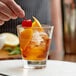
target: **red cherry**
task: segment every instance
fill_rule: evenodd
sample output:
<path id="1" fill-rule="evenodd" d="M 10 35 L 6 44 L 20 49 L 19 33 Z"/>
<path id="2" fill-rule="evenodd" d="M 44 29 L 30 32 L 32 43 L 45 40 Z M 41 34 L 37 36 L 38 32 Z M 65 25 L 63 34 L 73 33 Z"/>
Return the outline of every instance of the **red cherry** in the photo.
<path id="1" fill-rule="evenodd" d="M 30 19 L 22 21 L 22 27 L 31 27 L 32 25 L 32 21 Z"/>

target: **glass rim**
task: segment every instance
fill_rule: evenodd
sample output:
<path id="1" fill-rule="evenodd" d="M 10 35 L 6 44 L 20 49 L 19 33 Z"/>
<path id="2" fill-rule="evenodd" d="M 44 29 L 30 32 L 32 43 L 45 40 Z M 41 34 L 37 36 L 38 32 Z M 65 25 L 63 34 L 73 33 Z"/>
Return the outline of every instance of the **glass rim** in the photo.
<path id="1" fill-rule="evenodd" d="M 44 28 L 52 28 L 53 30 L 54 26 L 53 25 L 50 25 L 46 26 L 42 26 L 43 29 Z M 22 24 L 16 26 L 18 27 L 16 28 L 23 27 L 21 25 Z M 31 27 L 34 28 L 41 28 L 41 27 Z M 31 28 L 29 27 L 24 27 L 22 28 Z M 41 24 L 44 25 L 46 24 Z"/>

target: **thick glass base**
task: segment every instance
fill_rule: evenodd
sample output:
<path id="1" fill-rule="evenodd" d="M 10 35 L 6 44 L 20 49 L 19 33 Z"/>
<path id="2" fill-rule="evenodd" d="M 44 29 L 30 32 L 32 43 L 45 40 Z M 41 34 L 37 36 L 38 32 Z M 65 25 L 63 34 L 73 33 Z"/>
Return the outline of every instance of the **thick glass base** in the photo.
<path id="1" fill-rule="evenodd" d="M 38 61 L 33 61 L 23 60 L 24 64 L 24 68 L 28 68 L 31 69 L 29 68 L 34 69 L 42 69 L 46 67 L 46 60 Z"/>

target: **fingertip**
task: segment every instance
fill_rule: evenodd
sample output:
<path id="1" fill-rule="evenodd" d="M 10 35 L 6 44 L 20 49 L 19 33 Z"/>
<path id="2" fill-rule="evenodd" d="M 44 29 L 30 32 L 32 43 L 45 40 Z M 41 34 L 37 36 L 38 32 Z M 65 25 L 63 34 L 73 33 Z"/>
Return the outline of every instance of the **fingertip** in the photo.
<path id="1" fill-rule="evenodd" d="M 23 9 L 23 17 L 25 17 L 25 11 Z"/>
<path id="2" fill-rule="evenodd" d="M 4 23 L 4 21 L 0 21 L 0 25 L 1 27 Z"/>
<path id="3" fill-rule="evenodd" d="M 23 10 L 21 13 L 20 11 L 19 17 L 21 18 L 25 17 L 25 12 Z"/>
<path id="4" fill-rule="evenodd" d="M 18 4 L 19 10 L 20 11 L 16 14 L 21 18 L 25 17 L 25 12 Z"/>

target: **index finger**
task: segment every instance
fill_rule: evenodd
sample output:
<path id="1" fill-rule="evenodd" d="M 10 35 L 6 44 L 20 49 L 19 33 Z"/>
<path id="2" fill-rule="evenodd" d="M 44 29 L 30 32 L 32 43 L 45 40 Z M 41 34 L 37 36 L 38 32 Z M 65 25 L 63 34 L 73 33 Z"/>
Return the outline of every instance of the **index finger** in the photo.
<path id="1" fill-rule="evenodd" d="M 1 1 L 5 3 L 17 16 L 21 17 L 21 18 L 25 16 L 24 10 L 13 0 L 0 0 Z"/>

